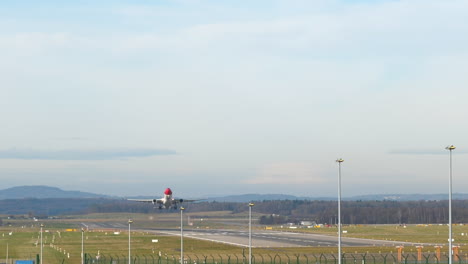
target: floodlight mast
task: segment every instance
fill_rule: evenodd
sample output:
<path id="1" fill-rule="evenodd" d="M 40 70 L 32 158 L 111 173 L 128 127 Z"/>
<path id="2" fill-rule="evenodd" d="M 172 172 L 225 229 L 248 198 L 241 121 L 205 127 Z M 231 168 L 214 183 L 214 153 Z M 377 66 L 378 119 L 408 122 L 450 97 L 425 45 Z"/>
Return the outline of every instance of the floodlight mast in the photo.
<path id="1" fill-rule="evenodd" d="M 44 226 L 41 222 L 40 227 L 40 263 L 42 264 L 43 262 L 43 228 Z"/>
<path id="2" fill-rule="evenodd" d="M 338 264 L 341 264 L 342 257 L 341 248 L 341 163 L 345 161 L 341 158 L 339 159 L 337 159 L 336 162 L 337 162 L 339 167 L 338 180 Z"/>
<path id="3" fill-rule="evenodd" d="M 131 264 L 131 225 L 133 222 L 132 218 L 131 220 L 130 218 L 128 221 L 128 263 Z"/>
<path id="4" fill-rule="evenodd" d="M 449 150 L 449 201 L 449 240 L 448 238 L 449 244 L 449 264 L 452 264 L 453 258 L 453 254 L 452 241 L 453 243 L 452 234 L 452 150 L 456 149 L 455 145 L 451 145 L 446 147 L 447 150 Z"/>
<path id="5" fill-rule="evenodd" d="M 181 257 L 180 263 L 183 264 L 184 264 L 184 251 L 183 234 L 183 212 L 185 209 L 184 207 L 180 207 L 180 228 L 181 234 L 180 232 L 181 246 L 180 244 L 181 250 L 180 248 L 181 252 L 180 259 Z"/>
<path id="6" fill-rule="evenodd" d="M 84 228 L 81 228 L 82 237 L 81 238 L 81 264 L 84 264 Z"/>
<path id="7" fill-rule="evenodd" d="M 249 203 L 249 262 L 247 263 L 252 264 L 252 223 L 251 225 L 252 219 L 252 208 L 254 205 L 254 203 Z"/>

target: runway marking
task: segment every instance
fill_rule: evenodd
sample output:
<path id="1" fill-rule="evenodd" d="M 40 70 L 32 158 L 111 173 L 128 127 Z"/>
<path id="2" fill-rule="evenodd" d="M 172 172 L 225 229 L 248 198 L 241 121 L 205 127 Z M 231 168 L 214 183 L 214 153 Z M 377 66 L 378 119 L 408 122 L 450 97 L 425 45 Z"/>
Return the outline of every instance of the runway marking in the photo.
<path id="1" fill-rule="evenodd" d="M 311 246 L 331 246 L 336 245 L 335 237 L 318 234 L 307 234 L 287 232 L 264 232 L 256 233 L 252 232 L 252 238 L 257 245 L 251 245 L 255 248 L 272 247 L 304 247 Z M 248 243 L 247 239 L 249 232 L 223 231 L 218 232 L 211 230 L 215 232 L 186 231 L 184 235 L 186 238 L 196 239 L 242 247 L 247 247 Z M 346 246 L 352 246 L 357 242 L 362 245 L 371 245 L 375 246 L 380 245 L 433 245 L 430 243 L 418 243 L 395 241 L 389 241 L 370 239 L 363 239 L 359 238 L 345 237 L 342 242 Z M 158 233 L 165 235 L 180 236 L 180 234 L 176 230 L 172 231 L 154 230 L 146 230 L 146 231 Z M 227 240 L 233 240 L 237 242 L 225 241 Z M 283 237 L 285 236 L 294 236 L 292 237 Z"/>
<path id="2" fill-rule="evenodd" d="M 184 234 L 184 237 L 207 241 L 220 243 L 227 244 L 231 245 L 245 247 L 249 245 L 247 245 L 236 243 L 223 241 L 210 239 L 197 237 L 193 236 L 189 236 Z M 160 233 L 166 234 L 174 236 L 178 236 L 179 235 L 170 232 L 158 231 Z M 255 247 L 253 246 L 252 246 L 253 248 Z"/>

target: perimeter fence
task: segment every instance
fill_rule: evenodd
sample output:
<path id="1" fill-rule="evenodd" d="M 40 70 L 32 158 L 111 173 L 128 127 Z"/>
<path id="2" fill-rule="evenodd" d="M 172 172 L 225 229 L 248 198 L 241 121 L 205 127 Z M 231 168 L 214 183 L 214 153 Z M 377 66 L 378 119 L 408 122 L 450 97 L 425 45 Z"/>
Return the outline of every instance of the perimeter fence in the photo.
<path id="1" fill-rule="evenodd" d="M 399 255 L 394 253 L 384 254 L 378 254 L 370 253 L 358 254 L 345 253 L 342 257 L 341 264 L 440 264 L 449 263 L 448 255 L 441 255 L 439 259 L 436 254 L 429 253 L 421 254 L 403 254 Z M 334 254 L 253 254 L 251 264 L 338 264 L 338 256 Z M 172 255 L 161 256 L 157 255 L 139 255 L 131 256 L 131 259 L 124 255 L 99 255 L 85 254 L 84 263 L 87 264 L 180 264 L 180 256 Z M 207 255 L 185 254 L 183 264 L 249 264 L 248 257 L 242 254 L 211 254 Z M 457 255 L 453 255 L 453 264 L 468 264 L 468 257 L 465 253 L 465 256 Z M 67 263 L 66 261 L 61 263 Z"/>

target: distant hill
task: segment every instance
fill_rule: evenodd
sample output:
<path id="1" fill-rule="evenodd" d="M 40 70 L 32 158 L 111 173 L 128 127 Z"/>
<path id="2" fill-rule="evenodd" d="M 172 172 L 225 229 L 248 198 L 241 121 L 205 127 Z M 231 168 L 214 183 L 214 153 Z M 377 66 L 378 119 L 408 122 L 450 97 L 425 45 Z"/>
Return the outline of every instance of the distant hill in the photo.
<path id="1" fill-rule="evenodd" d="M 66 191 L 55 187 L 43 186 L 19 186 L 0 191 L 0 214 L 7 215 L 26 215 L 40 218 L 70 214 L 103 213 L 111 212 L 154 213 L 168 213 L 172 210 L 155 210 L 153 204 L 129 202 L 126 198 L 110 196 L 78 191 Z M 440 223 L 446 222 L 446 206 L 449 194 L 376 194 L 347 197 L 343 198 L 343 207 L 344 221 L 351 223 Z M 260 213 L 284 215 L 294 218 L 318 219 L 317 221 L 326 222 L 335 216 L 336 203 L 337 197 L 300 197 L 292 195 L 278 194 L 244 194 L 202 199 L 198 202 L 185 204 L 190 212 L 223 211 L 242 212 L 246 210 L 246 204 L 253 201 L 256 205 L 255 210 Z M 466 223 L 468 216 L 468 194 L 453 193 L 454 204 L 457 209 L 457 221 Z"/>
<path id="2" fill-rule="evenodd" d="M 33 198 L 37 199 L 56 198 L 120 198 L 105 195 L 79 191 L 68 191 L 55 187 L 36 185 L 34 186 L 19 186 L 6 189 L 0 191 L 0 200 L 11 199 L 16 199 Z M 202 201 L 213 202 L 211 201 L 222 202 L 236 202 L 243 203 L 253 201 L 291 200 L 309 200 L 332 201 L 336 201 L 338 197 L 301 197 L 292 195 L 280 194 L 242 194 L 240 195 L 234 195 L 215 197 L 202 198 Z M 370 195 L 363 195 L 346 197 L 342 197 L 342 200 L 351 201 L 382 201 L 386 200 L 397 201 L 417 201 L 421 200 L 428 201 L 433 201 L 448 200 L 448 194 L 372 194 Z M 452 197 L 455 200 L 468 200 L 468 194 L 462 193 L 454 193 Z M 134 197 L 124 197 L 127 198 L 143 198 L 140 196 Z"/>
<path id="3" fill-rule="evenodd" d="M 448 194 L 385 194 L 365 195 L 349 197 L 343 200 L 352 200 L 356 201 L 359 200 L 368 201 L 377 200 L 381 201 L 385 200 L 402 201 L 418 201 L 422 200 L 427 201 L 435 201 L 448 200 Z M 452 199 L 457 200 L 468 200 L 468 194 L 460 193 L 452 193 Z"/>
<path id="4" fill-rule="evenodd" d="M 19 186 L 6 189 L 0 191 L 0 200 L 11 199 L 35 198 L 39 199 L 48 198 L 109 198 L 109 196 L 91 193 L 78 191 L 66 191 L 55 187 L 43 186 Z"/>
<path id="5" fill-rule="evenodd" d="M 338 197 L 300 197 L 292 195 L 276 194 L 244 194 L 242 195 L 235 195 L 219 197 L 212 197 L 204 199 L 202 201 L 231 202 L 240 202 L 261 201 L 284 200 L 307 200 L 330 201 L 336 201 Z M 448 194 L 373 194 L 369 195 L 363 195 L 346 197 L 342 197 L 342 200 L 349 201 L 385 201 L 383 200 L 392 201 L 435 201 L 448 200 Z M 468 200 L 468 194 L 458 193 L 454 193 L 451 197 L 455 200 Z"/>
<path id="6" fill-rule="evenodd" d="M 212 201 L 221 202 L 249 202 L 253 201 L 274 200 L 296 200 L 299 198 L 297 197 L 292 195 L 276 194 L 244 194 L 242 195 L 234 195 L 219 197 L 214 197 L 203 199 L 203 201 L 212 202 Z"/>

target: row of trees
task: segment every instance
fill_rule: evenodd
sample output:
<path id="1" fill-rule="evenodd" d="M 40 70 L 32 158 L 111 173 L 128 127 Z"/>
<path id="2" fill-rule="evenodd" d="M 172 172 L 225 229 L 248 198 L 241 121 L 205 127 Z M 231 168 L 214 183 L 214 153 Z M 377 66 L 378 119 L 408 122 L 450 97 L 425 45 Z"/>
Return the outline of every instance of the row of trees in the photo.
<path id="1" fill-rule="evenodd" d="M 444 223 L 448 223 L 448 201 L 342 201 L 342 224 L 379 224 Z M 0 214 L 25 214 L 51 216 L 82 213 L 130 212 L 135 213 L 156 213 L 174 212 L 171 210 L 157 210 L 151 204 L 130 202 L 125 200 L 111 199 L 20 199 L 18 200 L 0 200 Z M 284 200 L 277 200 L 273 201 L 257 201 L 252 211 L 266 215 L 263 220 L 273 223 L 301 221 L 305 220 L 331 224 L 337 223 L 337 201 Z M 229 211 L 235 213 L 246 212 L 248 208 L 248 203 L 220 202 L 201 202 L 185 204 L 186 212 Z M 452 205 L 453 211 L 453 222 L 466 223 L 468 219 L 468 200 L 454 200 Z M 267 218 L 271 215 L 280 216 L 280 218 Z"/>
<path id="2" fill-rule="evenodd" d="M 448 201 L 406 201 L 402 202 L 390 201 L 343 201 L 341 211 L 342 219 L 342 223 L 347 224 L 392 224 L 415 223 L 448 223 Z M 265 201 L 257 204 L 256 208 L 257 212 L 267 213 L 272 212 L 276 214 L 289 216 L 291 220 L 310 220 L 319 223 L 325 223 L 332 224 L 337 223 L 337 202 L 329 201 Z M 453 216 L 454 222 L 464 222 L 468 217 L 468 201 L 457 200 L 453 202 Z"/>
<path id="3" fill-rule="evenodd" d="M 342 201 L 342 223 L 347 224 L 382 224 L 425 223 L 448 223 L 448 201 L 405 201 L 401 202 L 393 201 Z M 333 224 L 337 222 L 337 202 L 331 201 L 287 200 L 264 201 L 256 202 L 253 211 L 267 215 L 262 220 L 266 222 L 278 223 L 279 222 L 296 222 L 304 220 L 314 221 L 318 223 L 324 223 Z M 240 213 L 248 210 L 248 205 L 244 203 L 222 202 L 203 202 L 199 203 L 192 203 L 185 206 L 188 212 L 223 211 L 231 211 L 234 213 Z M 121 203 L 96 205 L 89 209 L 89 212 L 106 212 L 117 211 L 121 212 L 126 211 L 147 213 L 157 210 L 146 204 L 145 205 L 132 203 L 123 202 Z M 453 209 L 453 222 L 465 222 L 468 218 L 468 200 L 454 200 L 452 205 Z M 268 217 L 275 214 L 276 218 Z"/>

